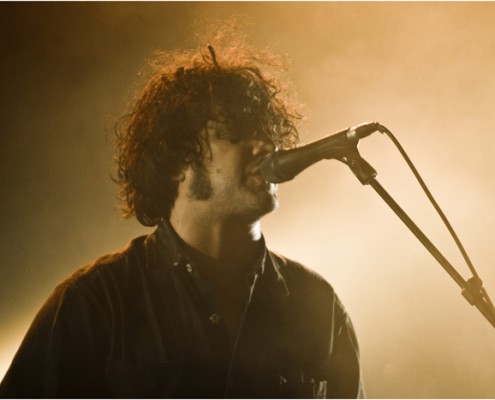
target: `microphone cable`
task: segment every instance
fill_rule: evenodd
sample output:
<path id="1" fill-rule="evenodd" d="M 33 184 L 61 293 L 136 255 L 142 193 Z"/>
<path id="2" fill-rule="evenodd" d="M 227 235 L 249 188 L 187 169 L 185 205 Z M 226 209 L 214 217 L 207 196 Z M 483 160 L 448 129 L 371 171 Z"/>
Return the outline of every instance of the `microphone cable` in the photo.
<path id="1" fill-rule="evenodd" d="M 400 143 L 395 137 L 390 130 L 382 125 L 379 125 L 378 130 L 382 133 L 386 134 L 399 151 L 414 175 L 430 202 L 441 218 L 455 242 L 473 276 L 468 282 L 473 285 L 477 285 L 483 296 L 486 300 L 490 307 L 494 310 L 494 306 L 485 289 L 480 278 L 471 261 L 464 247 L 448 219 L 433 196 L 422 178 L 411 160 Z"/>

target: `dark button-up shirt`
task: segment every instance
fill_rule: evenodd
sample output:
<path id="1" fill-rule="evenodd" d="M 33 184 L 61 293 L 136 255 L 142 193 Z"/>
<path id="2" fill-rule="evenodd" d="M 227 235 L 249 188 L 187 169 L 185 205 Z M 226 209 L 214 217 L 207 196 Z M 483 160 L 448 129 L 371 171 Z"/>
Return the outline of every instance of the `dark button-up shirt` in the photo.
<path id="1" fill-rule="evenodd" d="M 253 398 L 286 397 L 362 397 L 363 393 L 356 338 L 349 318 L 331 286 L 317 274 L 299 264 L 265 249 L 246 278 L 249 294 L 234 341 L 229 337 L 221 314 L 215 304 L 208 285 L 182 253 L 180 240 L 169 224 L 164 222 L 152 234 L 136 238 L 123 250 L 101 258 L 73 274 L 57 287 L 35 318 L 0 387 L 1 397 L 140 398 L 153 397 L 213 398 L 230 397 Z"/>

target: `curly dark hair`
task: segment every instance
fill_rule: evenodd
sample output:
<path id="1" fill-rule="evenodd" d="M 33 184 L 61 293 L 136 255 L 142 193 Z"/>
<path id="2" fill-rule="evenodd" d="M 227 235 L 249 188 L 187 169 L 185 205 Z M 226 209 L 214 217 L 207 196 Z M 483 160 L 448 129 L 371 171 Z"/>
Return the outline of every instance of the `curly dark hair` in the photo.
<path id="1" fill-rule="evenodd" d="M 290 148 L 298 143 L 297 126 L 301 119 L 301 105 L 291 99 L 287 83 L 283 83 L 280 77 L 285 65 L 281 58 L 266 51 L 256 51 L 247 44 L 245 38 L 224 28 L 204 46 L 195 51 L 177 52 L 158 52 L 149 63 L 149 78 L 143 89 L 137 93 L 134 105 L 130 112 L 122 118 L 116 128 L 118 145 L 116 182 L 120 185 L 119 196 L 122 202 L 123 216 L 128 217 L 135 216 L 145 226 L 154 226 L 163 218 L 168 218 L 177 195 L 178 177 L 187 165 L 200 163 L 205 155 L 206 145 L 200 134 L 209 119 L 225 119 L 235 136 L 227 139 L 235 141 L 261 134 L 269 137 L 279 148 Z M 218 105 L 223 111 L 224 115 L 218 115 Z"/>

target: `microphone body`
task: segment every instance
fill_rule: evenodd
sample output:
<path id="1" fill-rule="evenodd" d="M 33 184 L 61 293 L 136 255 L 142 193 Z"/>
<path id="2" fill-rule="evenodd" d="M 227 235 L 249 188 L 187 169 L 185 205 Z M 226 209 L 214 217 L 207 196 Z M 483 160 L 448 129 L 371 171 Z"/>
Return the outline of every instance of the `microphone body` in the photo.
<path id="1" fill-rule="evenodd" d="M 261 168 L 261 174 L 266 181 L 274 183 L 280 183 L 288 181 L 292 179 L 298 174 L 311 165 L 323 159 L 341 158 L 347 154 L 351 148 L 355 148 L 360 139 L 367 136 L 381 128 L 380 124 L 376 122 L 369 122 L 345 129 L 303 146 L 294 149 L 278 151 L 262 163 Z"/>

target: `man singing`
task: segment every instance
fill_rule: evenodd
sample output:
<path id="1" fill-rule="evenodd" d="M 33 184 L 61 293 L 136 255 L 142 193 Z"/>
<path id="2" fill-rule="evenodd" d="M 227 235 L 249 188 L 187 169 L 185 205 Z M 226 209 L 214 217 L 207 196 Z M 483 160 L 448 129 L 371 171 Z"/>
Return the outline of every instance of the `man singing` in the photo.
<path id="1" fill-rule="evenodd" d="M 35 318 L 0 387 L 1 397 L 132 398 L 264 398 L 363 397 L 357 340 L 349 318 L 331 286 L 316 273 L 267 249 L 260 228 L 260 219 L 278 206 L 277 185 L 265 182 L 260 173 L 260 164 L 278 148 L 291 148 L 297 143 L 300 114 L 279 78 L 277 57 L 253 49 L 244 42 L 231 37 L 225 45 L 214 40 L 195 51 L 158 54 L 151 64 L 154 68 L 130 111 L 118 126 L 118 179 L 125 216 L 135 216 L 144 226 L 156 226 L 154 233 L 134 239 L 123 250 L 102 257 L 68 277 L 54 291 Z"/>

